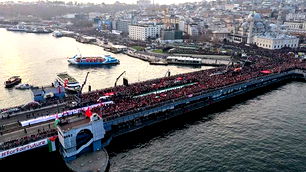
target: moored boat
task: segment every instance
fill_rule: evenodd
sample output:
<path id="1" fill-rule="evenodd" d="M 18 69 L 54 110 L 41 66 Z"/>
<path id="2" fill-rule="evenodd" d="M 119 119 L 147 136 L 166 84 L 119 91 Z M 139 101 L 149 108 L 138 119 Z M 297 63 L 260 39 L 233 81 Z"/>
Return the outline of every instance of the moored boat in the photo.
<path id="1" fill-rule="evenodd" d="M 81 86 L 78 81 L 67 73 L 61 73 L 57 74 L 56 82 L 57 81 L 60 85 L 64 86 L 65 90 L 72 92 L 76 92 L 80 91 L 81 87 Z"/>
<path id="2" fill-rule="evenodd" d="M 188 65 L 202 65 L 202 60 L 198 58 L 184 57 L 168 56 L 166 59 L 167 63 L 169 64 L 173 64 Z"/>
<path id="3" fill-rule="evenodd" d="M 22 90 L 29 89 L 33 88 L 33 86 L 28 84 L 20 84 L 18 85 L 14 88 Z"/>
<path id="4" fill-rule="evenodd" d="M 14 77 L 10 77 L 6 82 L 5 80 L 5 84 L 4 82 L 6 88 L 9 88 L 14 86 L 15 85 L 19 84 L 21 82 L 21 78 L 18 76 L 12 76 Z"/>
<path id="5" fill-rule="evenodd" d="M 53 36 L 58 38 L 63 36 L 63 33 L 59 31 L 54 31 L 52 34 Z"/>

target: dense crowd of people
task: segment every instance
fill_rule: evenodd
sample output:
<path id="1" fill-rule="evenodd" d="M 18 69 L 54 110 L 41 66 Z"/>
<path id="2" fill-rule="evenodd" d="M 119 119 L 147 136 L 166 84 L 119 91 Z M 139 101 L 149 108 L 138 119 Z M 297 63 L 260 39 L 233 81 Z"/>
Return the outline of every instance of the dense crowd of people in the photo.
<path id="1" fill-rule="evenodd" d="M 37 134 L 33 134 L 28 136 L 25 136 L 21 138 L 8 141 L 1 143 L 0 144 L 0 151 L 3 150 L 7 150 L 11 148 L 14 148 L 20 146 L 25 145 L 32 142 L 37 141 L 41 139 L 44 139 L 53 136 L 57 134 L 57 130 L 55 129 L 50 129 L 46 130 L 38 131 Z"/>
<path id="2" fill-rule="evenodd" d="M 82 102 L 86 104 L 93 104 L 102 96 L 111 92 L 113 95 L 110 99 L 115 102 L 102 108 L 92 109 L 97 113 L 102 114 L 104 119 L 112 118 L 126 114 L 130 111 L 134 111 L 143 108 L 151 107 L 164 102 L 193 95 L 232 84 L 246 81 L 254 78 L 286 71 L 297 68 L 306 69 L 306 63 L 300 59 L 292 57 L 287 51 L 269 51 L 264 50 L 257 52 L 260 55 L 248 57 L 248 61 L 252 61 L 250 65 L 240 64 L 229 67 L 223 67 L 207 70 L 183 74 L 136 83 L 126 86 L 120 86 L 87 93 L 82 95 Z M 173 88 L 168 91 L 156 93 L 154 92 L 169 88 Z M 263 71 L 268 71 L 268 73 L 261 72 Z M 179 86 L 183 86 L 176 89 L 174 89 Z M 145 93 L 147 95 L 140 96 Z M 153 94 L 147 94 L 151 92 Z"/>

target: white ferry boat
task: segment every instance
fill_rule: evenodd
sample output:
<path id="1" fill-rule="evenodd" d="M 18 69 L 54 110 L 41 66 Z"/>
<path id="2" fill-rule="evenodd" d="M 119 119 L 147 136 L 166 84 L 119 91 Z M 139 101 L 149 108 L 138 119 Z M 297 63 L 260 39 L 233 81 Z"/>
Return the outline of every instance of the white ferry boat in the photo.
<path id="1" fill-rule="evenodd" d="M 64 86 L 65 90 L 68 91 L 72 92 L 76 92 L 80 91 L 81 87 L 81 86 L 77 80 L 68 74 L 66 73 L 61 73 L 57 74 L 56 82 L 57 81 L 60 85 Z"/>
<path id="2" fill-rule="evenodd" d="M 8 31 L 22 32 L 26 32 L 26 27 L 22 25 L 18 25 L 14 26 L 7 28 Z"/>
<path id="3" fill-rule="evenodd" d="M 174 64 L 189 65 L 200 65 L 202 64 L 202 60 L 198 58 L 184 57 L 172 56 L 170 56 L 166 58 L 167 63 L 170 64 Z"/>

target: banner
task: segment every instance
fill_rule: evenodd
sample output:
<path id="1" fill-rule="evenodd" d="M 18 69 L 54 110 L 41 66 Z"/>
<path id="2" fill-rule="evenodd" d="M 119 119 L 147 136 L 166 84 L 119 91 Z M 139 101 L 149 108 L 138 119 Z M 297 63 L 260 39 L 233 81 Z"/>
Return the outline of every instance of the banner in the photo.
<path id="1" fill-rule="evenodd" d="M 57 117 L 60 118 L 64 116 L 68 116 L 80 113 L 83 111 L 86 111 L 89 107 L 90 109 L 101 106 L 108 104 L 113 104 L 113 101 L 109 101 L 107 102 L 100 103 L 85 107 L 75 109 L 71 110 L 65 111 L 61 113 L 50 115 L 39 117 L 37 118 L 24 121 L 22 121 L 20 122 L 22 127 L 26 126 L 39 123 L 48 121 L 56 119 Z"/>
<path id="2" fill-rule="evenodd" d="M 17 154 L 22 152 L 26 151 L 47 145 L 47 140 L 49 139 L 45 139 L 41 140 L 31 143 L 21 146 L 17 147 L 7 150 L 0 152 L 0 159 L 7 157 L 11 155 Z"/>

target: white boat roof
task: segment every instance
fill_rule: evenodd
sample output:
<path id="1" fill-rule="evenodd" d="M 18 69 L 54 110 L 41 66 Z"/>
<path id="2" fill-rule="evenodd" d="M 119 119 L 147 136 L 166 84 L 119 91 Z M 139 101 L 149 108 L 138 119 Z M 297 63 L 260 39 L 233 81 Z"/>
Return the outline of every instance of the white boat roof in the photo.
<path id="1" fill-rule="evenodd" d="M 175 59 L 180 60 L 195 61 L 203 61 L 199 58 L 193 58 L 189 57 L 177 56 L 168 56 L 167 59 Z"/>
<path id="2" fill-rule="evenodd" d="M 71 77 L 68 73 L 60 73 L 56 75 L 63 80 L 68 79 L 69 82 L 78 82 L 75 78 Z"/>

